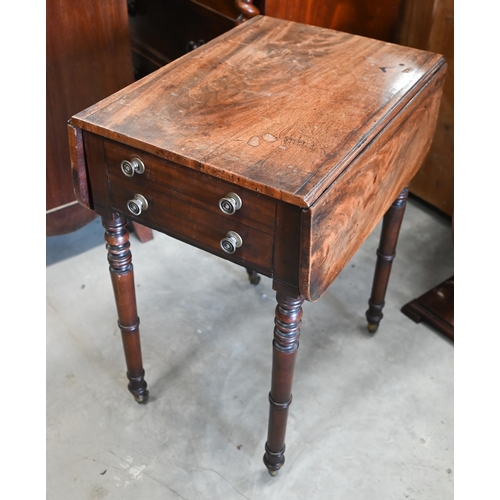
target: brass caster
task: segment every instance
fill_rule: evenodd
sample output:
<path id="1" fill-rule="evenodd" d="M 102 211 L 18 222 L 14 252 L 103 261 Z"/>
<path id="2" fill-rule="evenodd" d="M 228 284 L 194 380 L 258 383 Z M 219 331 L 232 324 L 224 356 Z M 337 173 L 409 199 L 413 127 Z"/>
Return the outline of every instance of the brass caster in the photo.
<path id="1" fill-rule="evenodd" d="M 135 401 L 139 404 L 144 404 L 147 402 L 149 395 L 149 391 L 143 391 L 145 392 L 139 395 L 133 394 Z"/>
<path id="2" fill-rule="evenodd" d="M 371 334 L 375 334 L 377 332 L 378 328 L 378 324 L 370 324 L 369 322 L 367 329 L 368 327 L 368 332 Z"/>

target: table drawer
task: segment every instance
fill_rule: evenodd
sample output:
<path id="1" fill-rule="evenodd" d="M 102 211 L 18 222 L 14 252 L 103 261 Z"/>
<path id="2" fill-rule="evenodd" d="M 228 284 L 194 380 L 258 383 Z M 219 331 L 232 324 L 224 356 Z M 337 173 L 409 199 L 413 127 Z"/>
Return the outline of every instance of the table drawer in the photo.
<path id="1" fill-rule="evenodd" d="M 275 200 L 213 177 L 202 172 L 178 165 L 172 162 L 112 141 L 105 141 L 104 146 L 106 163 L 112 191 L 117 187 L 126 190 L 146 189 L 150 187 L 158 191 L 167 193 L 168 197 L 176 196 L 205 211 L 228 218 L 235 222 L 239 222 L 269 234 L 274 234 L 276 207 Z M 235 193 L 241 201 L 241 207 L 230 215 L 223 212 L 219 205 L 220 200 L 227 197 L 231 193 Z M 134 173 L 130 178 L 123 173 L 121 166 L 123 160 L 131 161 L 134 157 L 138 157 L 144 165 L 144 173 Z"/>
<path id="2" fill-rule="evenodd" d="M 129 218 L 137 221 L 142 224 L 156 229 L 186 242 L 232 261 L 259 271 L 267 275 L 271 275 L 273 244 L 273 235 L 262 231 L 236 220 L 206 209 L 202 206 L 192 202 L 186 195 L 173 191 L 167 192 L 158 190 L 141 182 L 135 182 L 134 185 L 126 186 L 116 180 L 116 174 L 110 174 L 112 208 L 121 212 Z M 227 237 L 230 231 L 236 233 L 241 237 L 242 243 L 232 254 L 226 253 L 221 247 L 221 240 Z M 131 214 L 127 207 L 128 201 L 133 199 L 139 193 L 147 202 L 147 209 L 143 209 L 140 215 L 135 216 Z"/>
<path id="3" fill-rule="evenodd" d="M 232 185 L 203 173 L 180 166 L 168 161 L 117 143 L 105 141 L 106 164 L 112 208 L 132 219 L 217 255 L 267 275 L 272 275 L 272 263 L 276 202 L 266 197 Z M 241 207 L 231 215 L 223 213 L 219 206 L 219 200 L 232 192 L 237 192 L 241 200 Z M 139 157 L 144 164 L 144 173 L 135 173 L 129 178 L 122 170 L 120 164 L 125 159 L 130 161 L 134 156 Z M 139 199 L 138 206 L 142 204 L 140 214 L 133 214 L 128 207 L 129 200 Z M 228 247 L 234 246 L 234 253 L 229 253 L 223 250 L 220 243 L 225 239 Z"/>

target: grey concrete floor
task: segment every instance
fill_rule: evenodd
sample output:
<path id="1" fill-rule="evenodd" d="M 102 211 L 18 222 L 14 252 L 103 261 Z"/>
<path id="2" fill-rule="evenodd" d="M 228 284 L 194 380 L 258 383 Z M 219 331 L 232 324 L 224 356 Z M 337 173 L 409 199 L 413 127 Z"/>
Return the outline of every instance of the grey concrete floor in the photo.
<path id="1" fill-rule="evenodd" d="M 128 393 L 123 354 L 99 219 L 72 234 L 47 238 L 46 310 L 46 495 L 49 500 L 126 499 L 142 500 L 219 499 L 451 500 L 454 496 L 454 344 L 424 324 L 416 324 L 399 311 L 403 305 L 453 275 L 453 239 L 450 221 L 410 198 L 404 220 L 387 295 L 382 326 L 373 338 L 367 334 L 364 316 L 371 285 L 380 226 L 369 237 L 324 296 L 317 303 L 305 303 L 302 330 L 288 424 L 286 464 L 276 477 L 270 477 L 262 462 L 267 425 L 275 296 L 269 279 L 264 277 L 258 286 L 249 285 L 244 269 L 156 232 L 152 241 L 143 244 L 131 234 L 144 363 L 151 398 L 146 405 L 138 405 Z"/>

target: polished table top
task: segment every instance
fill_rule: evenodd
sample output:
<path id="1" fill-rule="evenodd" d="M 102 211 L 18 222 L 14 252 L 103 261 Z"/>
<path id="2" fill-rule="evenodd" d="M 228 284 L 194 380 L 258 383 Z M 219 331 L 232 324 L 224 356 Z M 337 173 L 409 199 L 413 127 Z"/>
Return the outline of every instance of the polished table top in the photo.
<path id="1" fill-rule="evenodd" d="M 71 118 L 70 133 L 82 150 L 82 131 L 107 139 L 106 154 L 116 163 L 133 154 L 151 155 L 156 167 L 141 176 L 156 185 L 172 185 L 167 170 L 183 171 L 188 184 L 197 180 L 208 189 L 219 180 L 229 183 L 219 189 L 233 191 L 237 187 L 246 199 L 238 215 L 259 232 L 248 237 L 232 257 L 223 254 L 216 245 L 202 241 L 198 246 L 245 265 L 298 289 L 308 299 L 317 301 L 419 167 L 432 139 L 446 64 L 440 55 L 330 30 L 259 16 L 249 21 Z M 110 206 L 134 218 L 116 197 L 98 192 L 99 174 L 93 174 L 92 155 L 87 152 L 87 163 L 73 151 L 73 166 L 77 179 L 77 196 L 87 205 L 92 190 L 94 206 Z M 276 269 L 274 265 L 283 258 L 274 246 L 278 239 L 288 247 L 300 246 L 300 254 L 292 259 L 297 270 L 294 276 Z M 197 237 L 168 227 L 145 212 L 137 221 L 196 244 Z M 280 212 L 293 216 L 299 241 L 279 234 Z M 252 236 L 266 241 L 260 248 L 268 257 L 258 260 L 249 248 Z M 196 190 L 186 196 L 199 200 L 204 197 Z M 176 193 L 184 192 L 186 184 L 182 179 Z M 111 179 L 111 190 L 121 184 Z M 205 202 L 216 209 L 219 201 Z M 316 249 L 318 240 L 328 243 Z M 129 183 L 140 182 L 137 174 Z M 199 215 L 211 209 L 203 206 Z M 256 213 L 262 205 L 265 214 Z M 203 230 L 196 226 L 191 233 Z"/>

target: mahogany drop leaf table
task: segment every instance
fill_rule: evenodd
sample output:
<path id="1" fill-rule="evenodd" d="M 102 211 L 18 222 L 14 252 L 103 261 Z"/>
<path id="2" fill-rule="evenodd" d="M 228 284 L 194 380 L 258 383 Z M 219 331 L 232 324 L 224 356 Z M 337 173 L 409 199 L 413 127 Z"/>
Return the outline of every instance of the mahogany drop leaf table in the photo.
<path id="1" fill-rule="evenodd" d="M 264 463 L 273 476 L 284 464 L 286 424 L 304 300 L 315 301 L 320 298 L 383 216 L 382 233 L 367 316 L 369 332 L 375 333 L 380 322 L 389 275 L 408 192 L 406 186 L 418 170 L 431 145 L 447 66 L 441 55 L 339 32 L 259 15 L 70 118 L 68 126 L 75 194 L 81 204 L 102 216 L 110 270 L 124 346 L 130 392 L 140 404 L 148 395 L 142 360 L 127 219 L 142 224 L 247 268 L 251 283 L 256 283 L 260 274 L 271 277 L 277 300 L 275 319 L 269 424 Z"/>

